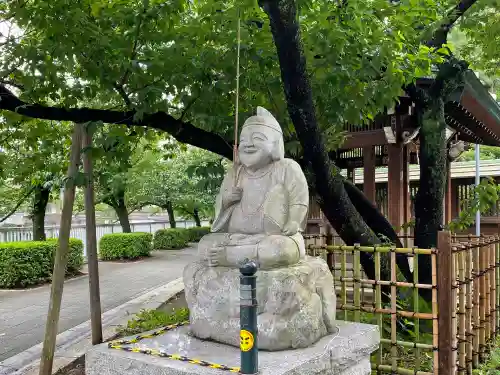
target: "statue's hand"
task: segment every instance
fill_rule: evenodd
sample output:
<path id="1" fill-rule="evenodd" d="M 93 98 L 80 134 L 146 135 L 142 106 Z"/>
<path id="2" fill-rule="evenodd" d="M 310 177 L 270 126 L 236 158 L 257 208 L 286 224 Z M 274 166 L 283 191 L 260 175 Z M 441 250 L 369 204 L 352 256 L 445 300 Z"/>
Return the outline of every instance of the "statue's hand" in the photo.
<path id="1" fill-rule="evenodd" d="M 215 267 L 219 266 L 220 263 L 225 254 L 225 248 L 223 247 L 214 247 L 209 250 L 207 256 L 208 261 L 208 265 L 211 267 Z"/>
<path id="2" fill-rule="evenodd" d="M 299 231 L 299 227 L 300 227 L 298 223 L 294 221 L 290 221 L 286 223 L 282 231 L 284 235 L 289 236 L 295 235 Z"/>
<path id="3" fill-rule="evenodd" d="M 233 187 L 224 192 L 223 198 L 223 202 L 224 206 L 228 207 L 229 206 L 240 201 L 241 200 L 243 191 L 241 187 Z"/>

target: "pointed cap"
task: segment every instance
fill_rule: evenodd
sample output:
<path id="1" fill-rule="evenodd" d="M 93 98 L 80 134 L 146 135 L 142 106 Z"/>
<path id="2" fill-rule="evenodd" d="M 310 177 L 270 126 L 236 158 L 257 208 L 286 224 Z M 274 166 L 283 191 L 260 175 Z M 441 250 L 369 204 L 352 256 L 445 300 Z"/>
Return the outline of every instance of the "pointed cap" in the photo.
<path id="1" fill-rule="evenodd" d="M 243 128 L 250 125 L 259 126 L 263 126 L 268 127 L 282 134 L 282 130 L 279 124 L 272 114 L 269 111 L 262 107 L 258 106 L 257 109 L 257 114 L 248 118 L 243 125 Z"/>

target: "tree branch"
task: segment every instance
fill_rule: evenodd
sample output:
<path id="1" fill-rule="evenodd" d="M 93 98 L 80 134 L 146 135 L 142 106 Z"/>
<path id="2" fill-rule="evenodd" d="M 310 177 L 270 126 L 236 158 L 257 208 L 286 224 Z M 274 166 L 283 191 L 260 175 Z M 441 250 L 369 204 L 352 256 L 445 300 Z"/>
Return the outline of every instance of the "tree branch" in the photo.
<path id="1" fill-rule="evenodd" d="M 179 120 L 183 120 L 185 117 L 185 116 L 187 113 L 200 97 L 202 95 L 197 95 L 199 96 L 194 97 L 186 106 L 183 111 L 179 119 Z"/>
<path id="2" fill-rule="evenodd" d="M 24 88 L 24 86 L 15 82 L 8 80 L 1 79 L 0 82 L 0 84 L 7 85 L 18 88 L 18 89 L 23 90 Z"/>
<path id="3" fill-rule="evenodd" d="M 461 0 L 453 9 L 449 11 L 447 15 L 441 21 L 439 26 L 433 32 L 430 40 L 424 42 L 427 46 L 431 47 L 438 48 L 445 44 L 447 40 L 447 36 L 449 32 L 453 26 L 467 11 L 471 7 L 478 1 L 476 0 Z"/>
<path id="4" fill-rule="evenodd" d="M 122 98 L 125 104 L 128 109 L 132 108 L 132 104 L 130 99 L 124 89 L 123 84 L 120 84 L 114 83 L 113 86 L 117 92 Z"/>
<path id="5" fill-rule="evenodd" d="M 0 218 L 0 223 L 4 222 L 6 220 L 16 212 L 17 210 L 26 200 L 32 193 L 35 190 L 36 186 L 32 186 L 30 190 L 24 194 L 11 211 L 7 214 L 1 219 Z"/>
<path id="6" fill-rule="evenodd" d="M 148 1 L 144 1 L 144 7 L 142 13 L 138 17 L 138 23 L 135 32 L 134 40 L 129 61 L 129 65 L 134 60 L 137 54 L 138 43 L 141 30 L 145 15 L 147 11 L 147 7 Z M 125 71 L 120 81 L 119 86 L 123 88 L 127 81 L 130 73 L 130 66 L 128 66 Z M 129 103 L 126 105 L 130 107 Z"/>
<path id="7" fill-rule="evenodd" d="M 425 107 L 427 105 L 428 101 L 427 95 L 425 91 L 421 88 L 416 85 L 417 84 L 412 83 L 404 87 L 404 90 L 407 94 L 412 100 L 413 101 L 421 107 Z"/>
<path id="8" fill-rule="evenodd" d="M 149 114 L 145 114 L 139 119 L 135 110 L 123 111 L 117 111 L 87 108 L 63 108 L 38 104 L 30 104 L 22 101 L 3 85 L 0 84 L 0 109 L 11 111 L 28 117 L 42 119 L 58 121 L 86 122 L 101 121 L 105 123 L 148 127 L 167 132 L 175 138 L 179 142 L 188 144 L 213 152 L 229 159 L 232 159 L 232 150 L 231 141 L 225 140 L 222 136 L 199 128 L 188 122 L 184 122 L 162 111 Z"/>

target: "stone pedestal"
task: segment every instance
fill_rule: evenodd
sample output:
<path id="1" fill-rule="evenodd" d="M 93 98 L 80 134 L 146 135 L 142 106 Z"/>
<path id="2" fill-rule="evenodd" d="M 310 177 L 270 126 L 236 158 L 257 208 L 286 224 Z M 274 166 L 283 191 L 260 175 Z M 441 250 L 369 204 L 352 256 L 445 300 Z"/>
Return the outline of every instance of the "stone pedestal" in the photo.
<path id="1" fill-rule="evenodd" d="M 259 348 L 266 350 L 282 350 L 308 347 L 326 335 L 334 332 L 335 322 L 336 301 L 333 278 L 325 261 L 320 258 L 306 257 L 296 265 L 257 272 L 257 287 Z M 190 313 L 190 328 L 193 335 L 201 339 L 211 340 L 239 347 L 240 313 L 240 273 L 238 269 L 219 267 L 209 267 L 200 262 L 194 262 L 186 267 L 184 271 L 185 294 Z"/>
<path id="2" fill-rule="evenodd" d="M 370 325 L 338 321 L 336 332 L 322 338 L 315 344 L 308 348 L 273 352 L 259 351 L 259 375 L 370 375 L 370 354 L 378 348 L 380 339 L 378 327 Z M 86 375 L 182 375 L 197 374 L 218 375 L 231 372 L 202 366 L 179 360 L 150 356 L 146 354 L 129 352 L 109 348 L 105 343 L 95 347 L 86 354 Z M 145 339 L 136 344 L 127 345 L 132 348 L 160 349 L 170 354 L 176 354 L 190 358 L 233 367 L 240 367 L 240 350 L 232 346 L 197 339 L 189 333 L 189 327 L 180 327 L 163 335 L 149 339 Z"/>

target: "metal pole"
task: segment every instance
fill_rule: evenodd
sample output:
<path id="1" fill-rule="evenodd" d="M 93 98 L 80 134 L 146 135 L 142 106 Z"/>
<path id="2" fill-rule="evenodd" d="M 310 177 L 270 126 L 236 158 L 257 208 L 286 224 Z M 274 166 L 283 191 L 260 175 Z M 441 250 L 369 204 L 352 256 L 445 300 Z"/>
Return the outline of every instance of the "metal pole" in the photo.
<path id="1" fill-rule="evenodd" d="M 256 286 L 256 274 L 258 267 L 254 261 L 246 261 L 240 268 L 240 337 L 241 365 L 240 374 L 258 374 L 258 348 L 257 337 L 258 333 L 257 326 L 257 309 Z"/>
<path id="2" fill-rule="evenodd" d="M 479 186 L 480 182 L 480 148 L 479 144 L 475 144 L 475 187 Z M 481 217 L 479 209 L 476 213 L 476 236 L 480 236 L 481 226 Z"/>

